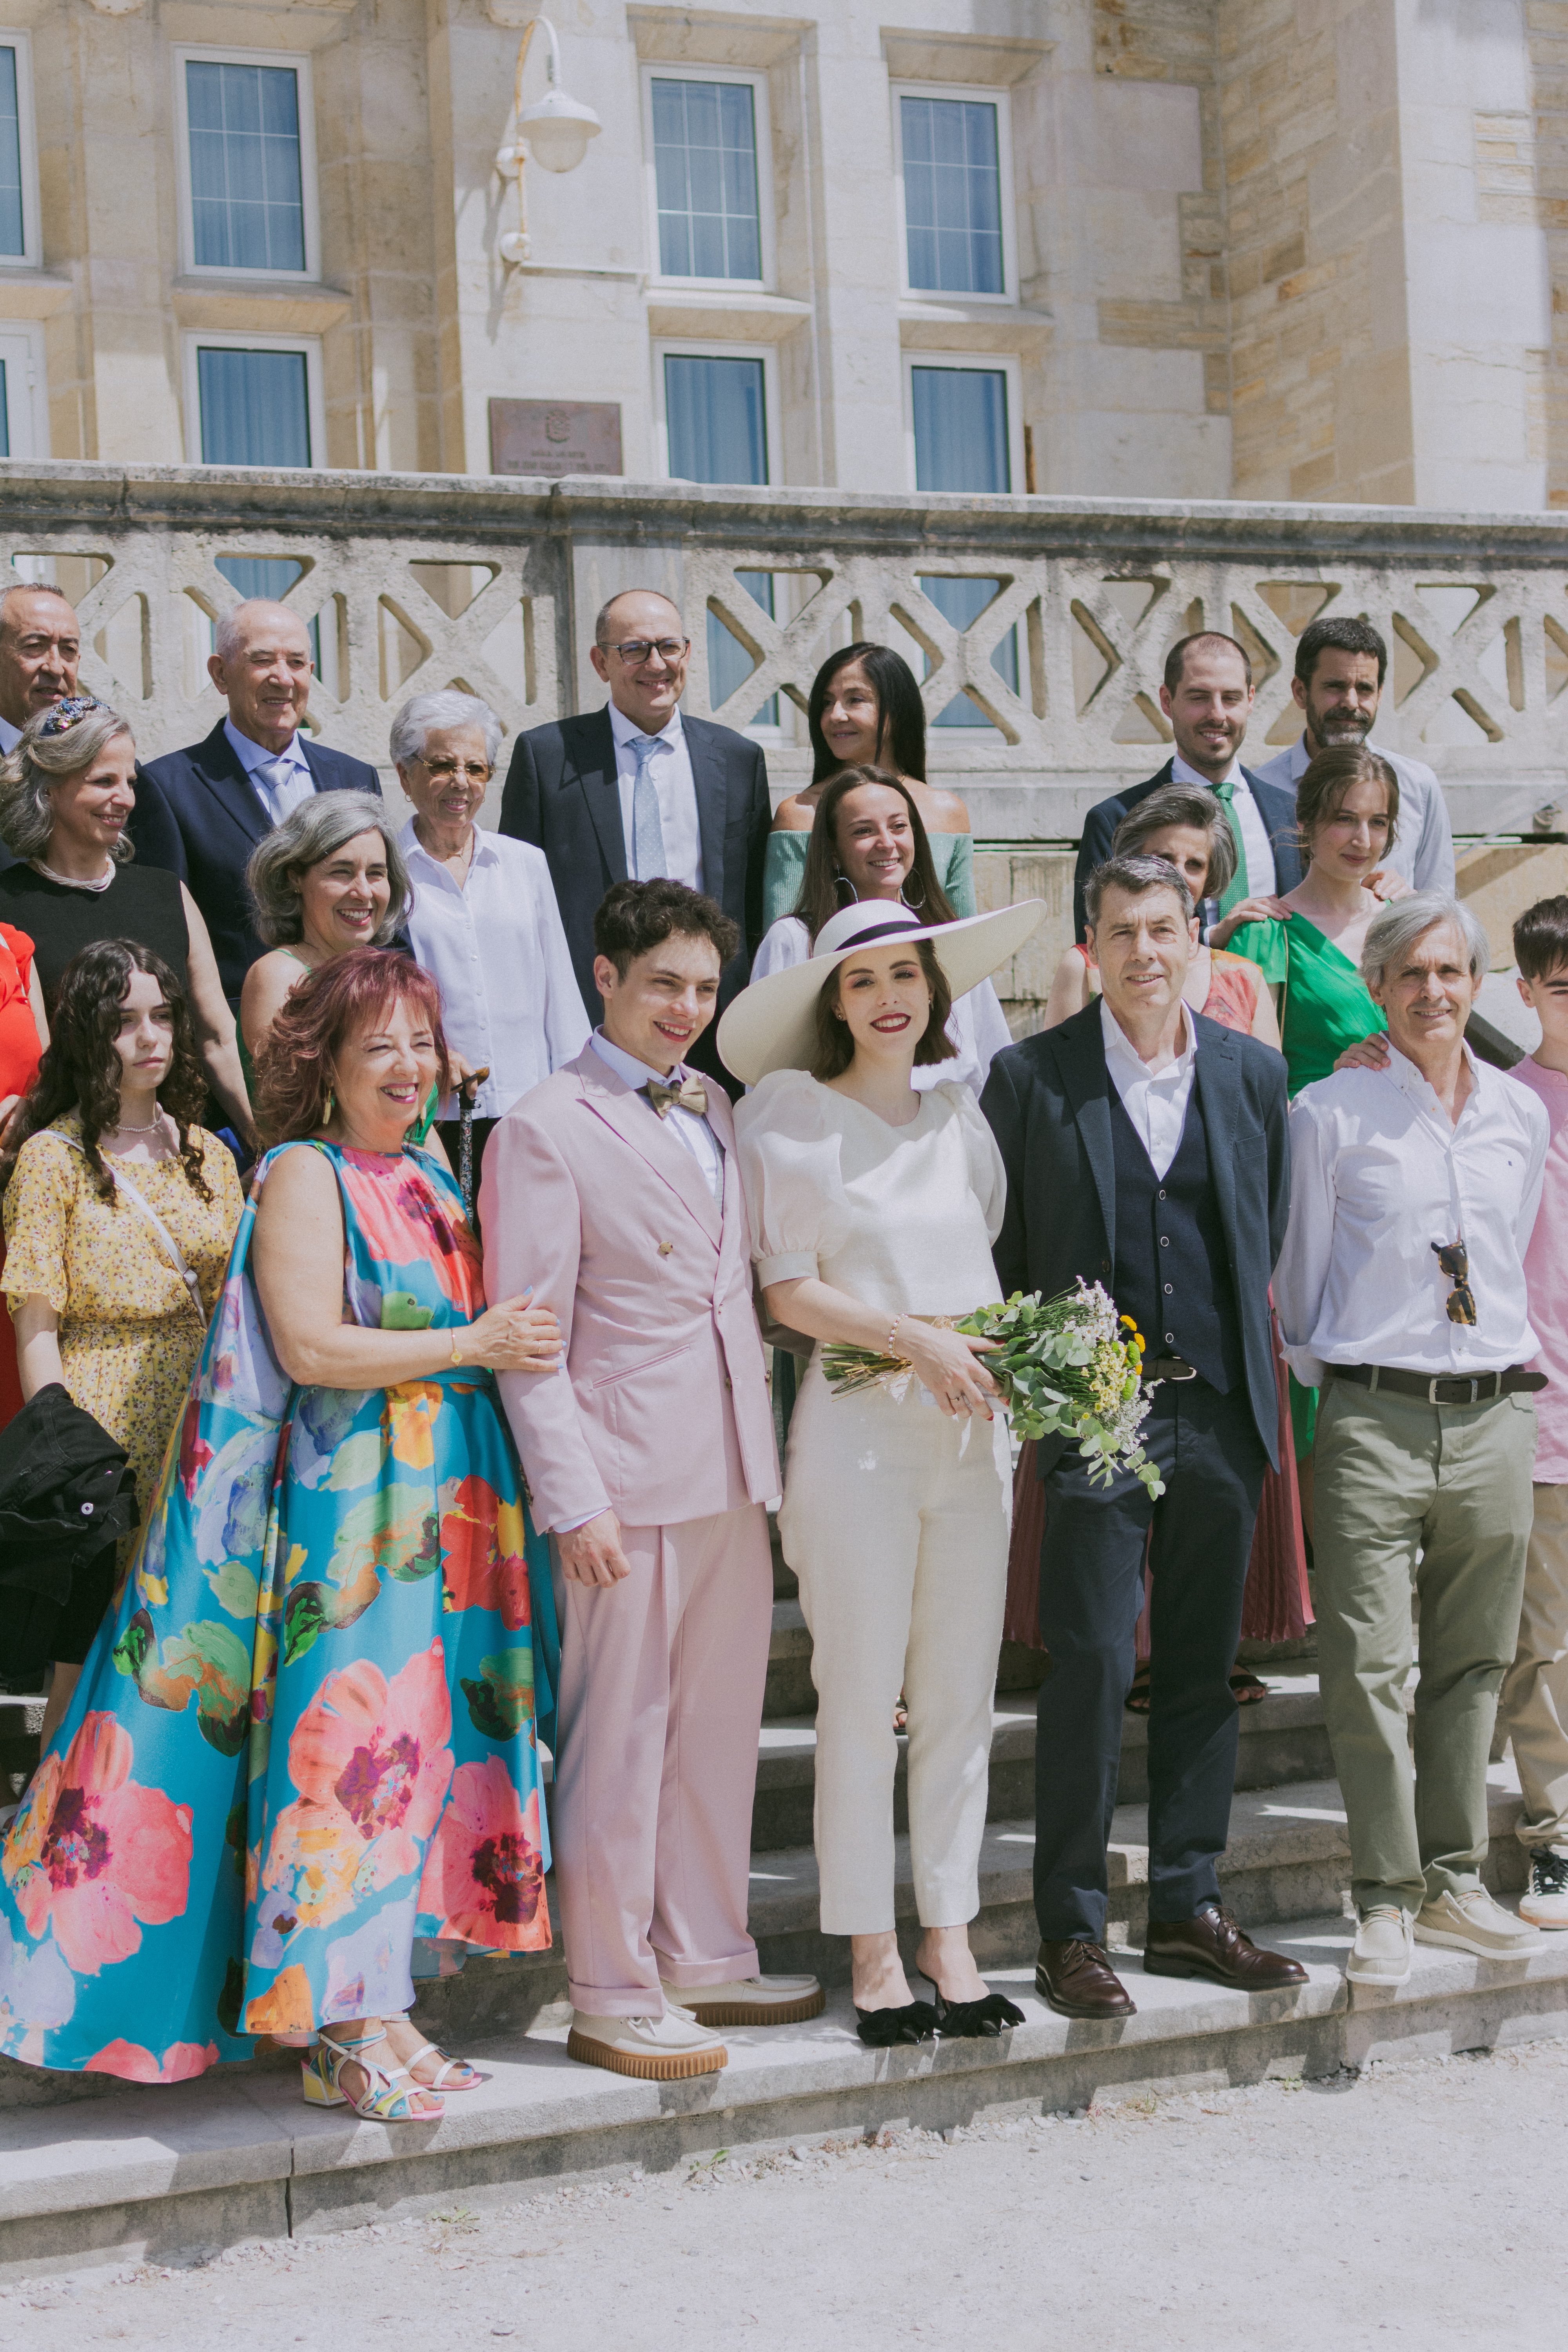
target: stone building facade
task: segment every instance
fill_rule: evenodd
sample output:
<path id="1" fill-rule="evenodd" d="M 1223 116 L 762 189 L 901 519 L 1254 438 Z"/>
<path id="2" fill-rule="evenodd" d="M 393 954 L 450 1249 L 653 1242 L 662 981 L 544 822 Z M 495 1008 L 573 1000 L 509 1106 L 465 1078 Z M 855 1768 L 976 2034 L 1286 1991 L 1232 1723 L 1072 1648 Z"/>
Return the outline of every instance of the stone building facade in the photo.
<path id="1" fill-rule="evenodd" d="M 581 403 L 618 410 L 619 471 L 849 488 L 1356 501 L 1520 510 L 1568 502 L 1568 5 L 1562 0 L 841 0 L 700 7 L 556 0 L 563 83 L 603 124 L 578 169 L 558 175 L 527 164 L 528 258 L 503 257 L 517 196 L 495 159 L 512 133 L 513 64 L 529 0 L 0 0 L 0 314 L 7 454 L 141 463 L 258 462 L 478 474 L 492 471 L 495 400 L 559 405 L 563 458 L 578 446 Z M 544 46 L 536 40 L 522 83 L 525 109 L 544 94 Z"/>

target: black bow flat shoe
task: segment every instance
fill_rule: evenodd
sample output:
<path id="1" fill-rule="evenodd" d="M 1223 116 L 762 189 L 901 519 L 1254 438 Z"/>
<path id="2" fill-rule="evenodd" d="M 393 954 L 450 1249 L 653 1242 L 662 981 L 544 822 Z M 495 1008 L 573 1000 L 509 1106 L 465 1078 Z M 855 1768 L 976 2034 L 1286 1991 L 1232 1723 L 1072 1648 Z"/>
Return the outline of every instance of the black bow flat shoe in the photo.
<path id="1" fill-rule="evenodd" d="M 868 2011 L 856 2008 L 858 2035 L 868 2047 L 881 2049 L 907 2043 L 913 2044 L 933 2038 L 938 2029 L 938 2011 L 931 2003 L 913 2000 L 901 2007 Z"/>
<path id="2" fill-rule="evenodd" d="M 1024 2011 L 1000 1993 L 991 1992 L 980 1999 L 956 2002 L 947 2001 L 938 1989 L 934 2006 L 939 2032 L 945 2038 L 998 2038 L 1006 2029 L 1025 2023 Z"/>

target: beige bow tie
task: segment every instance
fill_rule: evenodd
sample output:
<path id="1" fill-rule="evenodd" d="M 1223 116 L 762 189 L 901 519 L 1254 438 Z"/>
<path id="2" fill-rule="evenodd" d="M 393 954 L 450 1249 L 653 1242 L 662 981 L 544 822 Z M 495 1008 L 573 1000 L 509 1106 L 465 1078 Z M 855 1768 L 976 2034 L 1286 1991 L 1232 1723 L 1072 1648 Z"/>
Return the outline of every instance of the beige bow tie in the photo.
<path id="1" fill-rule="evenodd" d="M 642 1090 L 662 1120 L 679 1103 L 682 1110 L 693 1110 L 700 1120 L 708 1117 L 708 1088 L 700 1077 L 683 1077 L 679 1087 L 668 1087 L 661 1077 L 651 1077 Z"/>
<path id="2" fill-rule="evenodd" d="M 706 1116 L 708 1105 L 707 1088 L 700 1078 L 689 1075 L 679 1085 L 669 1084 L 654 1078 L 649 1079 L 643 1089 L 661 1120 L 671 1108 L 677 1106 L 700 1117 Z"/>

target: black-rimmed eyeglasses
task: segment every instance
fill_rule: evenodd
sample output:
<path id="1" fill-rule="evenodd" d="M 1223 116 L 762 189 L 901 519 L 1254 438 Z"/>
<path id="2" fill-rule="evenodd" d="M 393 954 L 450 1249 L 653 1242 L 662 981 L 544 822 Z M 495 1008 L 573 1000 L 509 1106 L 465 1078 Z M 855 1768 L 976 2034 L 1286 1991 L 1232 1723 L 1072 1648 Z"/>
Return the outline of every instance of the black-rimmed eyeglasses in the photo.
<path id="1" fill-rule="evenodd" d="M 635 640 L 606 646 L 603 650 L 616 654 L 626 665 L 634 667 L 643 665 L 656 653 L 668 664 L 672 666 L 686 657 L 690 649 L 690 640 L 687 638 L 667 638 L 659 641 Z"/>

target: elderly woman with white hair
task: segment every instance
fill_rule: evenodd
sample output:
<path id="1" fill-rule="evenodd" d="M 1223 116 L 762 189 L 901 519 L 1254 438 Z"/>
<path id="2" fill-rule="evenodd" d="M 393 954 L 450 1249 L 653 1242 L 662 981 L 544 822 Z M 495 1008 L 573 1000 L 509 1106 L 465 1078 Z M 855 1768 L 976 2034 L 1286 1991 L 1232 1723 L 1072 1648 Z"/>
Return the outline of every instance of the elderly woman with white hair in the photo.
<path id="1" fill-rule="evenodd" d="M 269 949 L 246 973 L 240 1002 L 241 1047 L 248 1083 L 263 1045 L 284 1002 L 310 971 L 357 947 L 399 945 L 411 892 L 406 869 L 387 809 L 376 795 L 342 790 L 312 795 L 301 802 L 254 848 L 245 872 L 257 930 Z M 430 1123 L 426 1119 L 412 1139 L 422 1141 Z"/>
<path id="2" fill-rule="evenodd" d="M 482 699 L 453 689 L 414 697 L 398 711 L 389 748 L 414 814 L 398 836 L 415 892 L 407 926 L 416 958 L 440 983 L 447 1047 L 473 1078 L 472 1178 L 477 1200 L 480 1160 L 493 1126 L 519 1097 L 582 1050 L 590 1034 L 546 858 L 535 845 L 480 827 L 477 820 L 491 781 L 503 731 L 500 719 Z M 443 1102 L 441 1132 L 453 1164 L 457 1166 L 457 1092 Z"/>

